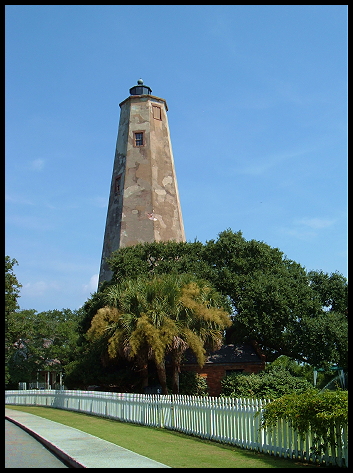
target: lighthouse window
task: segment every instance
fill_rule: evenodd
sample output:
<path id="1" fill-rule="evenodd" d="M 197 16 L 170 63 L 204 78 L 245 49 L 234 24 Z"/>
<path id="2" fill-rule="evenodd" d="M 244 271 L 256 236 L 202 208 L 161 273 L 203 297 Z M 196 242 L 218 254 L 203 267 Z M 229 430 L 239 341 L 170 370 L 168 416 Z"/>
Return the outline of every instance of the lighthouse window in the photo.
<path id="1" fill-rule="evenodd" d="M 115 180 L 115 194 L 120 194 L 121 192 L 121 175 L 119 175 Z"/>
<path id="2" fill-rule="evenodd" d="M 157 106 L 152 105 L 154 106 L 152 106 L 153 117 L 154 119 L 161 120 L 161 108 Z"/>
<path id="3" fill-rule="evenodd" d="M 144 144 L 144 136 L 143 132 L 135 132 L 134 134 L 135 146 L 143 146 Z"/>

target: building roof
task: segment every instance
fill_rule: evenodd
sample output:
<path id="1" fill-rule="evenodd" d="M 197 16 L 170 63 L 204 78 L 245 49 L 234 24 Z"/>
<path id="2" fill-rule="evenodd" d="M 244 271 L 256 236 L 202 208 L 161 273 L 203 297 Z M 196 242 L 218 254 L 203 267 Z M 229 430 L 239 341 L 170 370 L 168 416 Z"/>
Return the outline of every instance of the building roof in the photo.
<path id="1" fill-rule="evenodd" d="M 252 344 L 242 343 L 244 344 L 233 344 L 223 345 L 219 350 L 211 352 L 207 357 L 205 365 L 216 364 L 243 363 L 246 362 L 256 363 L 257 362 L 263 362 L 264 358 Z M 185 353 L 184 357 L 183 364 L 198 364 L 195 356 L 189 348 Z"/>

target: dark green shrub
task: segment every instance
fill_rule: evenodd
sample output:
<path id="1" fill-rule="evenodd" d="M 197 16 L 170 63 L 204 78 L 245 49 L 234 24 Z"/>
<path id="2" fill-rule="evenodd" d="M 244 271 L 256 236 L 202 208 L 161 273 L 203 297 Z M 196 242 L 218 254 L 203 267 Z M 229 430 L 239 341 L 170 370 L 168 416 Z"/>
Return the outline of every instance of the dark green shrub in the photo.
<path id="1" fill-rule="evenodd" d="M 294 392 L 301 393 L 313 388 L 311 383 L 304 378 L 292 375 L 290 372 L 282 367 L 275 366 L 270 370 L 261 372 L 258 374 L 250 373 L 252 374 L 243 373 L 227 375 L 221 382 L 222 386 L 222 392 L 221 396 L 225 396 L 239 398 L 243 397 L 250 398 L 275 399 L 284 395 L 289 394 Z"/>
<path id="2" fill-rule="evenodd" d="M 329 445 L 335 446 L 337 441 L 334 428 L 339 429 L 348 425 L 348 391 L 328 391 L 318 392 L 312 389 L 304 393 L 293 393 L 274 400 L 265 406 L 262 419 L 262 427 L 270 429 L 277 424 L 278 420 L 282 419 L 288 421 L 293 428 L 303 437 L 310 430 L 315 435 L 314 440 L 314 444 L 312 448 L 315 454 L 320 454 L 325 451 Z"/>
<path id="3" fill-rule="evenodd" d="M 180 373 L 179 382 L 179 394 L 199 396 L 208 396 L 208 386 L 205 378 L 196 373 L 192 372 L 185 371 Z"/>
<path id="4" fill-rule="evenodd" d="M 253 373 L 250 374 L 246 373 L 232 373 L 221 380 L 222 390 L 221 397 L 249 398 L 258 397 L 258 393 L 260 388 L 260 379 L 258 375 Z"/>

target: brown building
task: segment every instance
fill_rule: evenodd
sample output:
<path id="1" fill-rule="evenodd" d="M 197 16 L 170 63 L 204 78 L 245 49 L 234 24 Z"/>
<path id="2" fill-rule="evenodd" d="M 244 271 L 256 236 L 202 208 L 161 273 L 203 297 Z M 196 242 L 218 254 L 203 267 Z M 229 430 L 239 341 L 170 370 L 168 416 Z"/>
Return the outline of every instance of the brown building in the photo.
<path id="1" fill-rule="evenodd" d="M 222 346 L 219 350 L 210 353 L 206 360 L 206 362 L 201 369 L 197 363 L 196 359 L 190 351 L 187 355 L 180 371 L 193 371 L 205 378 L 209 389 L 209 396 L 218 397 L 221 392 L 221 380 L 227 375 L 236 372 L 253 373 L 257 373 L 261 371 L 265 368 L 265 357 L 260 351 L 255 343 L 245 343 L 235 345 L 231 344 Z"/>

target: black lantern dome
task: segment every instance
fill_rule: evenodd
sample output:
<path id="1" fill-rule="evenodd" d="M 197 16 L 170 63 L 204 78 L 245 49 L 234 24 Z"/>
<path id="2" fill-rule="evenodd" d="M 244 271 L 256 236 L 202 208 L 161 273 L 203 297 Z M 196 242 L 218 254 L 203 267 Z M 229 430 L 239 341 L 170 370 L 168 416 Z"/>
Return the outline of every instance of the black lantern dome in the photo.
<path id="1" fill-rule="evenodd" d="M 137 81 L 137 85 L 130 88 L 130 95 L 151 95 L 152 91 L 152 89 L 144 84 L 142 79 L 140 79 Z"/>

